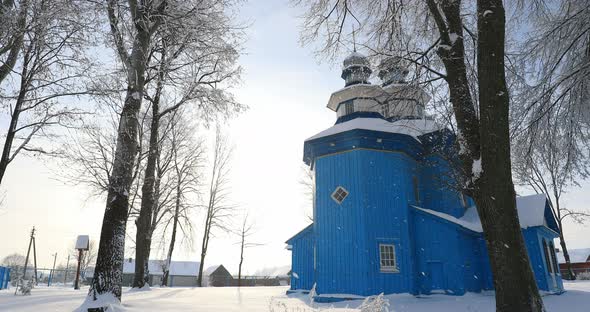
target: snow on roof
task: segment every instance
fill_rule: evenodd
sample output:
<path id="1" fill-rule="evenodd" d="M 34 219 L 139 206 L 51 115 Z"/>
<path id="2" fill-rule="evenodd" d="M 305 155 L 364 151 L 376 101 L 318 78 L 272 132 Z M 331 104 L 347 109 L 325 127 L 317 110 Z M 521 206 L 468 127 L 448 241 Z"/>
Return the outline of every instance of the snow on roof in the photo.
<path id="1" fill-rule="evenodd" d="M 414 206 L 414 208 L 418 209 L 425 212 L 436 216 L 451 222 L 462 226 L 473 231 L 478 232 L 482 232 L 482 228 L 481 224 L 478 218 L 477 222 L 473 222 L 454 217 L 448 214 L 428 209 L 418 207 Z"/>
<path id="2" fill-rule="evenodd" d="M 570 262 L 573 263 L 580 263 L 587 262 L 588 258 L 590 255 L 590 248 L 585 248 L 581 249 L 572 249 L 568 250 L 568 251 L 570 258 Z M 558 261 L 560 263 L 565 263 L 565 260 L 564 255 L 562 250 L 559 250 L 561 251 L 557 253 Z"/>
<path id="3" fill-rule="evenodd" d="M 310 141 L 316 139 L 356 129 L 377 131 L 389 133 L 397 133 L 411 136 L 419 141 L 418 136 L 442 129 L 435 121 L 428 119 L 404 119 L 391 122 L 378 118 L 357 118 L 337 124 L 305 140 Z"/>
<path id="4" fill-rule="evenodd" d="M 203 271 L 203 274 L 204 276 L 208 276 L 212 273 L 218 268 L 219 268 L 220 265 L 214 265 L 210 266 Z"/>
<path id="5" fill-rule="evenodd" d="M 546 198 L 544 194 L 537 194 L 533 195 L 517 197 L 516 201 L 519 219 L 521 228 L 525 228 L 545 225 L 545 210 Z M 442 212 L 422 208 L 414 206 L 415 208 L 462 226 L 476 232 L 483 232 L 482 227 L 476 207 L 474 206 L 467 209 L 461 218 L 457 218 Z"/>
<path id="6" fill-rule="evenodd" d="M 516 202 L 518 211 L 519 221 L 522 228 L 525 228 L 544 225 L 545 221 L 545 214 L 546 196 L 543 194 L 534 194 L 536 195 L 522 196 L 516 198 Z"/>
<path id="7" fill-rule="evenodd" d="M 170 265 L 170 275 L 185 276 L 198 276 L 199 262 L 189 261 L 172 261 Z M 150 274 L 157 275 L 163 275 L 163 266 L 166 260 L 149 260 L 148 267 Z M 135 273 L 135 259 L 125 259 L 123 269 L 123 273 Z"/>
<path id="8" fill-rule="evenodd" d="M 200 264 L 199 262 L 193 261 L 172 261 L 170 265 L 170 273 L 171 275 L 188 276 L 198 276 L 198 272 Z"/>

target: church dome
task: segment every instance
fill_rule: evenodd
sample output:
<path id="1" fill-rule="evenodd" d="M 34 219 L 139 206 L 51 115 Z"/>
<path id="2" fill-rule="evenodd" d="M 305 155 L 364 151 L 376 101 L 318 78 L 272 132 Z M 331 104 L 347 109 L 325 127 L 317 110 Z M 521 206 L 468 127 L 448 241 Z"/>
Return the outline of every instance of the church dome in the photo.
<path id="1" fill-rule="evenodd" d="M 387 57 L 382 60 L 379 65 L 379 69 L 378 76 L 382 80 L 383 86 L 398 83 L 405 83 L 404 79 L 409 72 L 405 65 L 403 60 L 399 57 Z"/>
<path id="2" fill-rule="evenodd" d="M 370 67 L 370 63 L 367 57 L 362 54 L 358 52 L 354 51 L 345 58 L 343 62 L 343 68 L 345 69 L 352 66 L 359 66 Z"/>
<path id="3" fill-rule="evenodd" d="M 348 56 L 344 59 L 343 64 L 343 68 L 341 77 L 345 80 L 345 86 L 348 86 L 358 84 L 369 84 L 368 80 L 370 75 L 372 72 L 368 58 L 362 54 L 358 52 L 354 51 Z"/>

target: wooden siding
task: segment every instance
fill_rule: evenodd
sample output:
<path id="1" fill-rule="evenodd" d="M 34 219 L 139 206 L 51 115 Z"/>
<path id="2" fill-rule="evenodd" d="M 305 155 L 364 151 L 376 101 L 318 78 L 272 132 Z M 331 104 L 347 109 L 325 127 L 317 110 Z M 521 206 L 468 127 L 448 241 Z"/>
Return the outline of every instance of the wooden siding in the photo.
<path id="1" fill-rule="evenodd" d="M 302 233 L 289 241 L 292 247 L 292 263 L 291 286 L 291 290 L 309 290 L 312 288 L 315 281 L 313 263 L 313 250 L 315 242 L 313 232 L 312 230 Z"/>
<path id="2" fill-rule="evenodd" d="M 542 240 L 545 239 L 548 243 L 552 242 L 557 235 L 553 232 L 543 227 L 539 226 L 528 228 L 523 230 L 523 234 L 531 263 L 537 284 L 540 290 L 549 291 L 563 291 L 563 283 L 561 274 L 559 271 L 559 266 L 556 276 L 557 287 L 553 287 L 553 282 L 548 270 L 549 263 L 546 262 L 542 248 Z"/>
<path id="3" fill-rule="evenodd" d="M 493 289 L 493 280 L 485 241 L 482 233 L 473 232 L 445 219 L 414 209 L 414 205 L 451 215 L 460 218 L 466 212 L 459 193 L 451 187 L 453 180 L 450 166 L 442 155 L 431 147 L 424 149 L 422 145 L 409 136 L 362 130 L 352 130 L 347 132 L 306 142 L 304 149 L 304 160 L 315 168 L 316 180 L 314 211 L 314 222 L 309 231 L 304 230 L 288 241 L 292 248 L 292 268 L 299 278 L 292 277 L 291 289 L 310 290 L 315 283 L 317 294 L 340 294 L 373 295 L 381 293 L 429 293 L 440 291 L 455 295 Z M 523 230 L 527 247 L 540 289 L 547 289 L 547 274 L 539 242 L 541 237 L 554 238 L 556 234 L 547 228 Z M 394 244 L 397 272 L 382 272 L 380 269 L 379 244 Z M 349 194 L 340 205 L 330 197 L 338 186 L 345 188 Z M 448 142 L 449 135 L 431 138 L 437 142 Z M 474 205 L 473 199 L 466 198 L 467 206 Z M 418 179 L 418 187 L 414 187 L 414 179 Z M 559 288 L 563 287 L 559 277 Z"/>
<path id="4" fill-rule="evenodd" d="M 365 233 L 364 218 L 362 211 L 364 189 L 359 181 L 362 174 L 360 167 L 362 160 L 359 156 L 357 150 L 319 158 L 316 163 L 316 206 L 314 218 L 314 229 L 317 247 L 316 255 L 317 259 L 316 270 L 317 281 L 316 292 L 321 293 L 338 293 L 355 294 L 360 293 L 362 289 L 366 289 L 367 280 L 366 253 L 366 244 L 363 233 Z M 350 193 L 341 204 L 336 203 L 331 197 L 332 192 L 339 186 L 343 187 Z"/>
<path id="5" fill-rule="evenodd" d="M 409 205 L 417 204 L 413 182 L 413 178 L 417 176 L 417 161 L 402 153 L 367 151 L 356 152 L 363 161 L 361 166 L 363 193 L 362 204 L 365 222 L 365 236 L 368 259 L 368 282 L 364 295 L 374 294 L 382 292 L 391 293 L 411 292 L 412 288 L 413 263 L 411 258 L 412 242 L 409 230 Z M 380 267 L 379 244 L 395 244 L 398 273 L 381 272 Z"/>
<path id="6" fill-rule="evenodd" d="M 415 253 L 416 269 L 418 288 L 418 293 L 429 294 L 436 290 L 443 291 L 447 293 L 459 295 L 465 293 L 466 289 L 465 280 L 465 262 L 473 261 L 473 257 L 466 257 L 461 245 L 469 243 L 460 240 L 465 238 L 459 233 L 456 225 L 446 222 L 435 216 L 418 210 L 414 210 L 414 238 L 416 246 Z M 477 283 L 472 280 L 477 280 L 472 275 L 470 283 L 476 283 L 476 286 L 470 288 L 477 289 Z"/>
<path id="7" fill-rule="evenodd" d="M 408 213 L 408 204 L 415 204 L 411 178 L 416 173 L 416 162 L 406 154 L 360 149 L 319 158 L 316 162 L 316 205 L 314 229 L 317 240 L 317 293 L 345 293 L 366 295 L 373 294 L 377 291 L 389 293 L 410 291 L 412 265 L 409 254 L 411 249 L 409 236 Z M 396 255 L 399 273 L 384 273 L 380 271 L 378 248 L 379 243 L 393 243 L 396 247 Z M 339 205 L 330 196 L 339 185 L 350 191 L 348 197 Z"/>
<path id="8" fill-rule="evenodd" d="M 446 213 L 458 218 L 463 216 L 465 209 L 462 205 L 459 192 L 453 188 L 454 180 L 451 169 L 447 162 L 438 154 L 432 154 L 425 157 L 421 163 L 420 176 L 420 182 L 422 193 L 421 202 L 419 206 L 436 211 Z"/>

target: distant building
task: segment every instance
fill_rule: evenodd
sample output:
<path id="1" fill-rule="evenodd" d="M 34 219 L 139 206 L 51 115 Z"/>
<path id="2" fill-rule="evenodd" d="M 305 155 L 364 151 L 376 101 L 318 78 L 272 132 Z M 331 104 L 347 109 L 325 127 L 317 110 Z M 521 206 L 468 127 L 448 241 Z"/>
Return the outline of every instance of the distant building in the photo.
<path id="1" fill-rule="evenodd" d="M 237 281 L 235 282 L 230 272 L 222 265 L 220 265 L 209 274 L 208 283 L 209 286 L 218 287 L 222 287 L 233 286 L 237 285 Z"/>
<path id="2" fill-rule="evenodd" d="M 200 266 L 199 262 L 187 261 L 172 261 L 170 267 L 170 271 L 168 283 L 169 287 L 179 286 L 189 287 L 193 287 L 197 286 L 197 281 L 199 266 Z M 149 276 L 149 285 L 154 286 L 162 285 L 163 271 L 165 260 L 150 260 L 148 264 Z M 135 269 L 135 260 L 131 258 L 125 260 L 123 270 L 123 286 L 131 287 L 133 285 L 133 281 Z"/>
<path id="3" fill-rule="evenodd" d="M 399 293 L 426 294 L 437 292 L 456 295 L 493 289 L 492 273 L 479 215 L 472 199 L 452 187 L 456 184 L 452 166 L 459 154 L 456 135 L 423 113 L 430 96 L 418 85 L 403 81 L 407 71 L 399 59 L 387 58 L 380 67 L 381 86 L 368 83 L 371 71 L 369 59 L 355 52 L 344 60 L 342 75 L 346 87 L 333 93 L 327 105 L 338 116 L 335 125 L 307 139 L 304 144 L 303 161 L 313 170 L 315 183 L 313 206 L 313 223 L 287 241 L 288 248 L 292 250 L 292 265 L 291 290 L 309 290 L 314 288 L 319 298 L 343 298 L 337 294 L 368 295 Z M 544 195 L 517 197 L 518 215 L 531 264 L 539 289 L 559 293 L 564 290 L 556 258 L 553 240 L 560 235 L 556 220 Z M 477 175 L 482 169 L 473 165 L 473 174 Z"/>
<path id="4" fill-rule="evenodd" d="M 574 249 L 568 250 L 569 255 L 573 270 L 575 274 L 586 273 L 590 274 L 590 248 L 585 248 L 583 249 Z M 564 278 L 571 279 L 569 275 L 566 262 L 562 251 L 557 253 L 559 264 L 559 266 Z"/>
<path id="5" fill-rule="evenodd" d="M 290 285 L 291 265 L 287 265 L 285 266 L 274 267 L 264 268 L 259 270 L 255 272 L 254 276 L 245 277 L 248 279 L 257 279 L 256 286 L 260 286 L 266 284 L 269 286 L 285 286 Z M 244 285 L 244 283 L 241 284 Z"/>

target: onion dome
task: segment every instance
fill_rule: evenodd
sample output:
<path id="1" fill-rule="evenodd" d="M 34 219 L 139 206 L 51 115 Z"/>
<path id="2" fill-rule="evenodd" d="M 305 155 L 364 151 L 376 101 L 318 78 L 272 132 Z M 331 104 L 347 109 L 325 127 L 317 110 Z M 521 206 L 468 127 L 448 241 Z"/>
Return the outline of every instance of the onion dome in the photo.
<path id="1" fill-rule="evenodd" d="M 399 57 L 388 57 L 383 59 L 379 65 L 379 70 L 378 77 L 382 80 L 383 86 L 386 86 L 395 83 L 405 83 L 404 79 L 410 71 L 404 66 L 403 60 Z"/>
<path id="2" fill-rule="evenodd" d="M 343 62 L 343 68 L 341 77 L 345 80 L 345 86 L 360 84 L 369 84 L 368 80 L 370 75 L 372 72 L 368 58 L 362 54 L 355 51 L 345 58 Z"/>

